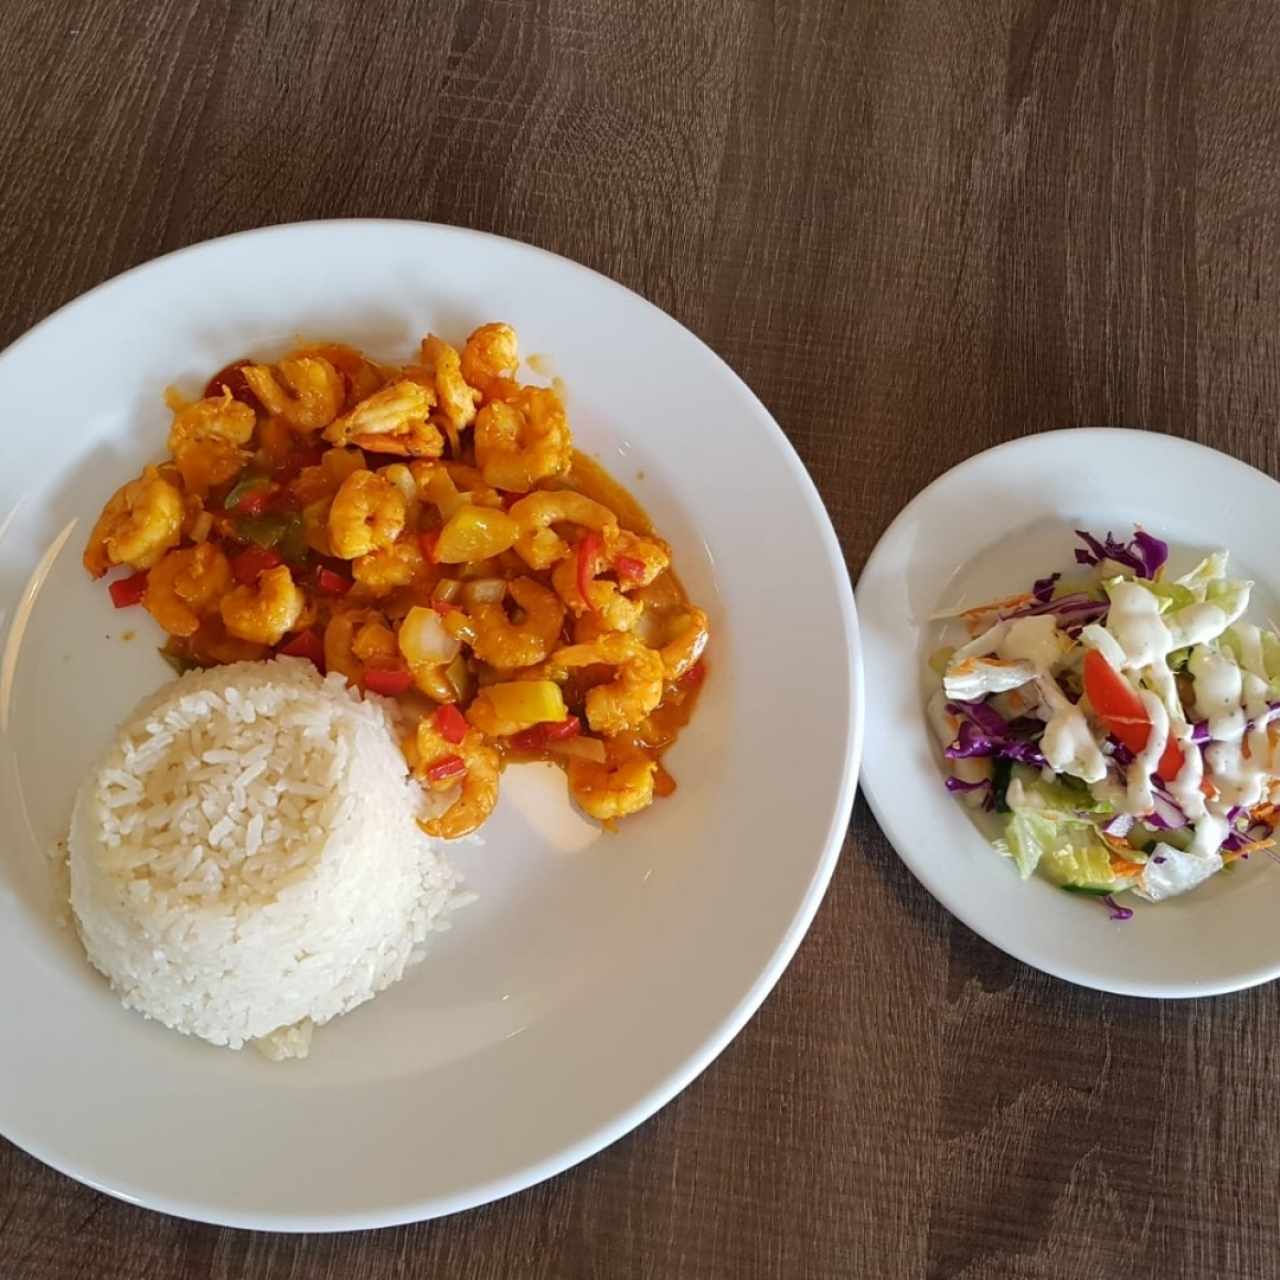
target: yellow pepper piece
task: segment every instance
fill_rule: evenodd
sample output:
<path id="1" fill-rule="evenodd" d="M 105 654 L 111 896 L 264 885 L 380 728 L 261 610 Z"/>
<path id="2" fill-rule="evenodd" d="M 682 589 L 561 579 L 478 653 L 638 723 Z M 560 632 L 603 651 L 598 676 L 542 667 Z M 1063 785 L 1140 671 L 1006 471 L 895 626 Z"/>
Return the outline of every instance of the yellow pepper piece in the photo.
<path id="1" fill-rule="evenodd" d="M 468 709 L 467 716 L 474 726 L 490 736 L 509 736 L 544 722 L 561 722 L 567 717 L 567 711 L 559 685 L 549 679 L 495 683 L 482 688 Z"/>
<path id="2" fill-rule="evenodd" d="M 434 559 L 440 563 L 454 564 L 491 558 L 511 548 L 519 535 L 519 528 L 515 520 L 502 511 L 468 504 L 459 508 L 444 525 L 434 551 Z"/>

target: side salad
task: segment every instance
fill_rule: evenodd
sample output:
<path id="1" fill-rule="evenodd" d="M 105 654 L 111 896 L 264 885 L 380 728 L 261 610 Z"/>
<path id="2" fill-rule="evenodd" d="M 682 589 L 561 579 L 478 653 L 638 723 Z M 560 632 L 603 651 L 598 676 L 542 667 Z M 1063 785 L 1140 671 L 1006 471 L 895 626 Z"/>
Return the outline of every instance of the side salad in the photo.
<path id="1" fill-rule="evenodd" d="M 1003 831 L 994 846 L 1027 878 L 1036 872 L 1066 891 L 1103 898 L 1117 920 L 1133 915 L 1115 899 L 1127 891 L 1154 903 L 1187 892 L 1254 852 L 1271 849 L 1280 817 L 1280 636 L 1243 620 L 1253 583 L 1228 576 L 1226 551 L 1213 553 L 1178 578 L 1167 575 L 1168 544 L 1138 528 L 1129 542 L 1077 531 L 1076 572 L 1042 577 L 1026 593 L 934 616 L 959 635 L 930 659 L 941 684 L 928 702 L 928 717 L 950 770 L 945 785 L 968 804 L 1001 814 Z"/>

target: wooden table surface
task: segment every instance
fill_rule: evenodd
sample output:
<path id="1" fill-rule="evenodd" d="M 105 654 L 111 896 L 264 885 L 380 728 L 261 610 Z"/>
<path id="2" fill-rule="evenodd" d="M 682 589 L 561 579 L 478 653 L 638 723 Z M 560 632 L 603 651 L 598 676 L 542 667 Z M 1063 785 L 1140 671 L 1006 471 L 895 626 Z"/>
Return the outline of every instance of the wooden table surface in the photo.
<path id="1" fill-rule="evenodd" d="M 1280 468 L 1280 9 L 1273 0 L 778 0 L 493 0 L 344 4 L 339 0 L 7 0 L 0 49 L 0 341 L 8 341 L 82 290 L 157 254 L 237 229 L 306 218 L 381 215 L 463 224 L 533 242 L 608 273 L 664 307 L 726 357 L 771 408 L 820 486 L 855 576 L 890 518 L 931 478 L 979 449 L 1033 430 L 1081 424 L 1127 424 L 1204 440 L 1276 474 Z M 1079 990 L 1006 959 L 953 920 L 909 877 L 860 801 L 841 863 L 808 939 L 757 1017 L 708 1071 L 654 1119 L 580 1167 L 504 1202 L 432 1224 L 336 1237 L 289 1237 L 215 1229 L 144 1212 L 77 1185 L 0 1141 L 0 1278 L 140 1278 L 627 1277 L 1273 1277 L 1280 1273 L 1280 995 L 1274 986 L 1204 1002 L 1150 1003 Z"/>

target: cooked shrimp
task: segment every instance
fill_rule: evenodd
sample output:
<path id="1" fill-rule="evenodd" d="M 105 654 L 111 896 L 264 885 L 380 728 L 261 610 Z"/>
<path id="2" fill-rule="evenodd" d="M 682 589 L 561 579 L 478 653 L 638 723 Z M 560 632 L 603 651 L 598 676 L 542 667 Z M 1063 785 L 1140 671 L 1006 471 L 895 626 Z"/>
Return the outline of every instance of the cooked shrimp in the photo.
<path id="1" fill-rule="evenodd" d="M 469 611 L 473 634 L 470 642 L 476 657 L 494 667 L 508 669 L 532 666 L 543 661 L 551 653 L 559 638 L 564 617 L 564 609 L 553 593 L 530 578 L 520 577 L 510 582 L 507 591 L 524 613 L 520 621 L 511 621 L 501 602 L 475 604 Z"/>
<path id="2" fill-rule="evenodd" d="M 459 743 L 451 743 L 440 734 L 433 717 L 425 717 L 418 722 L 410 753 L 414 775 L 430 790 L 444 792 L 461 783 L 460 795 L 443 813 L 429 820 L 419 820 L 423 830 L 431 836 L 449 839 L 458 838 L 475 830 L 487 819 L 496 804 L 500 766 L 498 754 L 479 731 L 470 728 Z M 451 767 L 456 760 L 462 767 L 455 772 Z M 433 779 L 433 769 L 443 775 Z"/>
<path id="3" fill-rule="evenodd" d="M 305 604 L 304 594 L 294 583 L 288 565 L 279 565 L 262 573 L 255 586 L 240 586 L 221 599 L 220 612 L 225 627 L 231 635 L 252 642 L 267 645 L 277 644 L 299 621 Z"/>
<path id="4" fill-rule="evenodd" d="M 572 629 L 572 635 L 575 644 L 589 644 L 594 642 L 614 630 L 606 625 L 601 617 L 595 613 L 587 612 L 574 619 Z"/>
<path id="5" fill-rule="evenodd" d="M 438 703 L 452 703 L 458 701 L 458 691 L 447 675 L 448 664 L 410 664 L 409 667 L 416 689 Z"/>
<path id="6" fill-rule="evenodd" d="M 624 592 L 649 585 L 670 566 L 670 551 L 667 545 L 657 538 L 642 536 L 622 528 L 608 533 L 604 540 L 604 556 L 617 573 L 620 587 Z"/>
<path id="7" fill-rule="evenodd" d="M 487 483 L 499 489 L 514 492 L 528 492 L 537 481 L 561 474 L 569 468 L 572 454 L 572 440 L 561 399 L 551 388 L 522 387 L 509 399 L 492 401 L 483 407 L 476 419 L 474 444 L 477 462 Z"/>
<path id="8" fill-rule="evenodd" d="M 600 664 L 616 668 L 616 676 L 611 682 L 591 688 L 586 695 L 585 703 L 588 722 L 594 731 L 608 735 L 614 735 L 637 726 L 662 700 L 664 674 L 661 656 L 628 633 L 610 633 L 590 644 L 573 645 L 556 651 L 548 661 L 548 670 L 553 672 Z"/>
<path id="9" fill-rule="evenodd" d="M 220 616 L 216 614 L 202 620 L 197 631 L 188 641 L 191 657 L 202 665 L 229 664 L 242 661 L 255 661 L 269 656 L 270 651 L 267 646 L 250 642 L 228 634 Z"/>
<path id="10" fill-rule="evenodd" d="M 676 680 L 686 674 L 700 658 L 709 637 L 707 614 L 701 608 L 691 608 L 678 618 L 672 639 L 660 649 L 666 680 Z"/>
<path id="11" fill-rule="evenodd" d="M 571 523 L 602 532 L 607 536 L 616 528 L 616 520 L 612 512 L 601 504 L 570 490 L 537 491 L 513 504 L 509 513 L 522 530 L 514 548 L 530 567 L 536 570 L 546 569 L 570 553 L 570 546 L 550 527 L 556 523 Z"/>
<path id="12" fill-rule="evenodd" d="M 355 581 L 365 587 L 370 594 L 378 597 L 386 595 L 399 588 L 407 586 L 424 575 L 427 567 L 417 535 L 403 534 L 392 546 L 375 549 L 355 559 L 352 564 L 352 571 Z"/>
<path id="13" fill-rule="evenodd" d="M 481 394 L 468 385 L 461 371 L 461 359 L 456 349 L 436 336 L 429 334 L 422 340 L 420 354 L 421 369 L 434 388 L 442 417 L 448 428 L 456 449 L 459 432 L 475 420 L 477 403 Z"/>
<path id="14" fill-rule="evenodd" d="M 594 574 L 601 572 L 606 566 L 602 550 L 593 559 L 591 567 L 592 578 L 587 587 L 587 597 L 585 601 L 580 589 L 578 557 L 574 555 L 561 560 L 552 569 L 551 580 L 557 594 L 577 618 L 589 612 L 598 615 L 604 631 L 630 631 L 644 610 L 643 602 L 627 599 L 616 583 L 595 579 Z"/>
<path id="15" fill-rule="evenodd" d="M 254 410 L 247 404 L 232 397 L 226 387 L 222 396 L 208 397 L 186 405 L 176 411 L 169 433 L 168 445 L 187 492 L 203 495 L 213 486 L 231 479 L 243 468 L 249 457 L 247 450 L 242 447 L 250 442 L 256 422 Z"/>
<path id="16" fill-rule="evenodd" d="M 620 751 L 617 744 L 608 745 L 609 757 L 608 763 L 598 763 L 585 759 L 573 758 L 568 761 L 568 782 L 571 795 L 584 812 L 599 821 L 606 822 L 635 813 L 649 806 L 654 799 L 654 777 L 657 766 L 654 760 L 638 749 L 630 748 Z"/>
<path id="17" fill-rule="evenodd" d="M 366 460 L 362 451 L 356 448 L 336 448 L 327 449 L 321 456 L 319 464 L 303 468 L 290 485 L 290 491 L 296 502 L 304 508 L 333 497 L 345 479 L 354 472 L 368 469 Z"/>
<path id="18" fill-rule="evenodd" d="M 178 544 L 185 512 L 182 495 L 176 487 L 164 479 L 156 467 L 146 467 L 142 476 L 122 486 L 108 501 L 90 535 L 83 558 L 84 566 L 93 577 L 101 577 L 112 565 L 127 564 L 136 569 L 150 569 L 169 548 Z"/>
<path id="19" fill-rule="evenodd" d="M 434 462 L 416 461 L 407 465 L 416 483 L 418 498 L 435 506 L 444 520 L 464 504 L 483 507 L 503 507 L 503 499 L 499 493 L 484 483 L 478 471 L 464 465 L 450 462 Z"/>
<path id="20" fill-rule="evenodd" d="M 374 609 L 347 609 L 333 615 L 323 633 L 326 670 L 340 672 L 351 684 L 357 686 L 362 682 L 367 664 L 390 666 L 398 662 L 398 650 L 395 633 L 390 627 L 382 613 Z"/>
<path id="21" fill-rule="evenodd" d="M 327 440 L 338 445 L 355 444 L 372 452 L 418 457 L 438 457 L 443 451 L 443 438 L 438 429 L 426 419 L 435 403 L 435 395 L 430 389 L 411 379 L 400 379 L 376 391 L 331 425 L 324 433 Z"/>
<path id="22" fill-rule="evenodd" d="M 242 447 L 250 442 L 256 422 L 256 415 L 249 405 L 232 397 L 230 390 L 224 387 L 223 395 L 208 397 L 184 405 L 176 410 L 168 438 L 168 447 L 175 456 L 182 446 L 200 441 L 215 440 Z"/>
<path id="23" fill-rule="evenodd" d="M 389 371 L 350 345 L 341 343 L 323 343 L 304 347 L 294 352 L 295 357 L 314 356 L 323 358 L 336 368 L 346 384 L 346 404 L 355 405 L 379 389 L 389 377 Z"/>
<path id="24" fill-rule="evenodd" d="M 378 549 L 392 546 L 404 528 L 406 517 L 406 504 L 403 496 L 395 484 L 383 476 L 367 471 L 355 471 L 344 480 L 331 505 L 328 518 L 329 541 L 335 555 L 341 558 L 352 560 Z"/>
<path id="25" fill-rule="evenodd" d="M 206 542 L 201 545 L 168 551 L 149 573 L 144 601 L 146 608 L 169 635 L 185 637 L 195 634 L 202 618 L 218 614 L 218 602 L 231 586 L 232 576 L 227 557 L 216 545 Z"/>
<path id="26" fill-rule="evenodd" d="M 295 355 L 281 360 L 274 369 L 268 365 L 245 365 L 242 370 L 250 388 L 270 413 L 280 417 L 300 431 L 311 432 L 327 427 L 342 411 L 346 393 L 342 377 L 328 360 L 318 356 Z"/>
<path id="27" fill-rule="evenodd" d="M 461 372 L 464 379 L 474 388 L 485 393 L 492 379 L 514 375 L 519 363 L 518 341 L 515 329 L 504 323 L 487 323 L 474 330 L 467 339 L 461 354 Z"/>

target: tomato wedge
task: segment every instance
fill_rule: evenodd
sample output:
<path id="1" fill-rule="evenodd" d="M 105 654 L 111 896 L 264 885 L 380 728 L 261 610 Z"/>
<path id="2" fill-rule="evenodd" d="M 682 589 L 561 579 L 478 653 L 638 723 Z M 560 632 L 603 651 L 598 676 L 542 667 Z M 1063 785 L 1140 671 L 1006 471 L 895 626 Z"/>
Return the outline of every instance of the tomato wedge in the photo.
<path id="1" fill-rule="evenodd" d="M 1141 752 L 1147 744 L 1151 730 L 1151 724 L 1143 703 L 1126 680 L 1116 672 L 1099 651 L 1090 649 L 1085 656 L 1083 671 L 1085 694 L 1098 717 L 1114 737 L 1135 753 Z M 1170 737 L 1157 767 L 1157 774 L 1167 782 L 1175 780 L 1182 767 L 1183 753 L 1176 739 Z"/>

